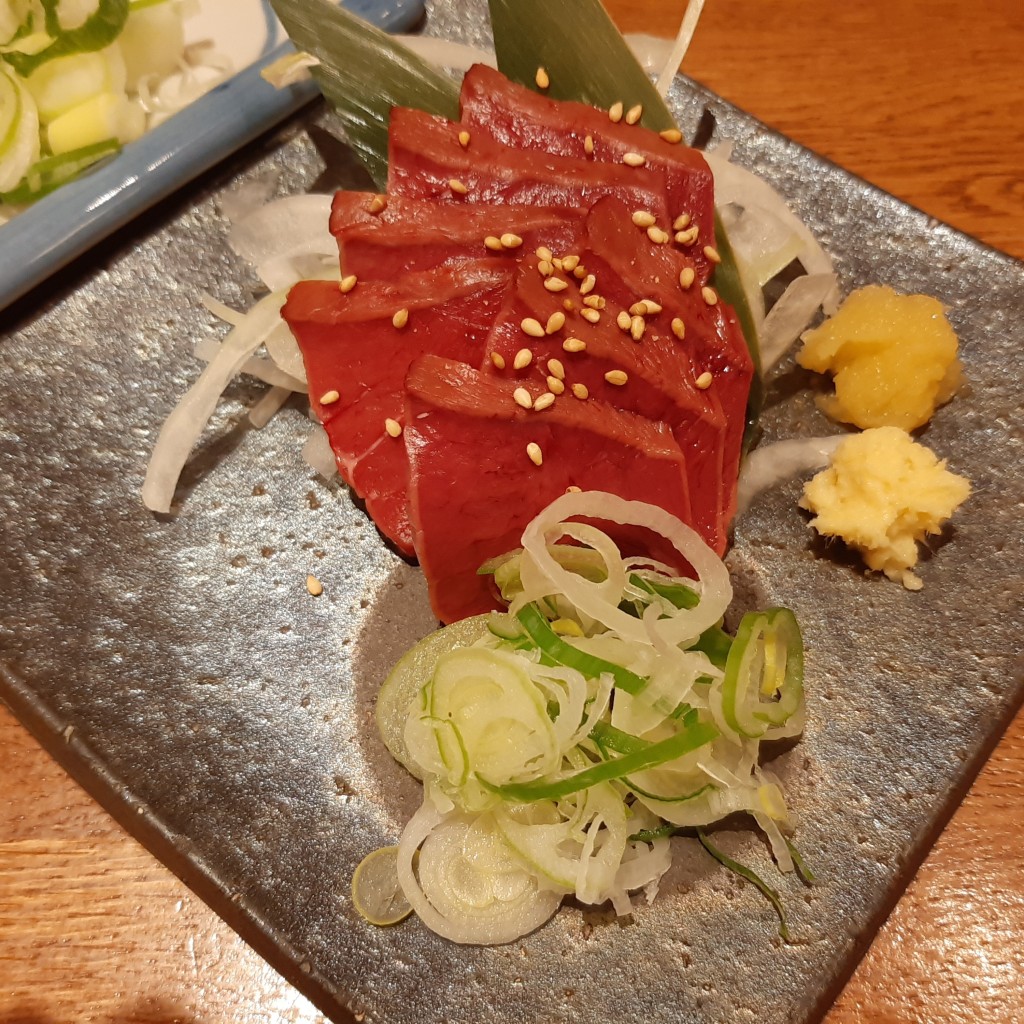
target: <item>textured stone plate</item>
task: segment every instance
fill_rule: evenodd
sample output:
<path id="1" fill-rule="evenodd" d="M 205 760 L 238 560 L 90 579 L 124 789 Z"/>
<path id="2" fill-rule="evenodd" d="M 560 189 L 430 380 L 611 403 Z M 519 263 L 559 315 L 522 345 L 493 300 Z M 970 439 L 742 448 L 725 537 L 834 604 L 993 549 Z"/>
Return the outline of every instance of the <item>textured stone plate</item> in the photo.
<path id="1" fill-rule="evenodd" d="M 497 950 L 457 947 L 431 935 L 415 921 L 382 931 L 364 925 L 351 909 L 347 881 L 362 855 L 395 839 L 418 797 L 417 788 L 388 758 L 370 726 L 375 687 L 400 652 L 432 626 L 420 575 L 390 552 L 345 492 L 316 480 L 297 455 L 309 425 L 302 407 L 288 408 L 260 433 L 246 428 L 242 410 L 260 391 L 245 380 L 232 388 L 186 470 L 175 518 L 149 515 L 138 496 L 147 457 L 161 421 L 198 372 L 193 341 L 218 331 L 198 301 L 201 290 L 238 307 L 251 303 L 256 284 L 227 249 L 218 201 L 241 183 L 276 173 L 280 195 L 310 188 L 324 168 L 303 122 L 150 216 L 5 314 L 0 354 L 0 643 L 4 699 L 78 780 L 329 1014 L 389 1022 L 692 1021 L 813 1021 L 829 1003 L 1024 696 L 1020 662 L 1024 453 L 1019 380 L 1024 376 L 1024 270 L 1019 263 L 927 218 L 793 144 L 682 79 L 672 97 L 689 131 L 707 105 L 743 162 L 778 184 L 836 257 L 844 288 L 875 280 L 942 296 L 961 335 L 969 387 L 936 416 L 924 439 L 974 481 L 975 492 L 923 569 L 926 590 L 911 594 L 817 547 L 795 505 L 798 483 L 777 487 L 739 523 L 731 563 L 744 601 L 792 606 L 807 633 L 809 712 L 804 742 L 778 760 L 798 823 L 797 842 L 821 880 L 812 890 L 780 880 L 796 943 L 782 945 L 770 907 L 683 840 L 661 896 L 626 925 L 570 906 L 532 937 Z M 831 430 L 787 376 L 776 385 L 765 421 L 766 439 Z M 738 831 L 721 836 L 722 846 L 773 875 L 761 842 Z M 434 6 L 433 30 L 450 31 L 455 7 Z M 310 571 L 325 583 L 319 600 L 304 590 Z"/>

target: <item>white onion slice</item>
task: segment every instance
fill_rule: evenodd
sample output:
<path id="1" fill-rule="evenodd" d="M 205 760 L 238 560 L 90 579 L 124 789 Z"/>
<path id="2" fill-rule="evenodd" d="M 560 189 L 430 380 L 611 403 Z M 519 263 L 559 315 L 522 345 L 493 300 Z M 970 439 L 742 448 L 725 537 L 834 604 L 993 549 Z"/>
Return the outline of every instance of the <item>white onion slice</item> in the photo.
<path id="1" fill-rule="evenodd" d="M 295 338 L 287 324 L 283 323 L 269 335 L 265 343 L 266 350 L 271 358 L 284 373 L 308 386 L 304 362 L 301 351 Z"/>
<path id="2" fill-rule="evenodd" d="M 761 356 L 762 370 L 766 371 L 775 365 L 793 345 L 819 309 L 838 288 L 836 274 L 822 273 L 801 276 L 790 283 L 766 317 L 758 338 Z"/>
<path id="3" fill-rule="evenodd" d="M 316 425 L 303 446 L 302 457 L 306 463 L 326 480 L 332 479 L 338 472 L 336 460 L 328 436 L 321 426 Z"/>
<path id="4" fill-rule="evenodd" d="M 421 35 L 399 34 L 395 38 L 423 59 L 432 63 L 439 67 L 463 72 L 468 71 L 471 66 L 478 63 L 496 67 L 496 59 L 493 51 L 434 37 Z"/>
<path id="5" fill-rule="evenodd" d="M 667 94 L 690 45 L 706 0 L 689 0 L 674 43 L 656 83 L 657 90 L 663 97 Z"/>
<path id="6" fill-rule="evenodd" d="M 249 410 L 248 417 L 250 424 L 257 429 L 262 429 L 270 420 L 284 405 L 294 393 L 290 387 L 274 386 L 255 403 Z"/>
<path id="7" fill-rule="evenodd" d="M 836 448 L 848 435 L 842 434 L 823 437 L 789 439 L 755 449 L 744 461 L 739 478 L 737 500 L 737 516 L 746 510 L 758 494 L 796 475 L 827 467 Z"/>
<path id="8" fill-rule="evenodd" d="M 308 390 L 305 381 L 293 377 L 281 369 L 272 361 L 252 355 L 244 361 L 238 372 L 247 374 L 273 386 L 285 387 L 293 392 L 304 393 Z M 207 363 L 214 359 L 222 347 L 222 343 L 209 337 L 198 340 L 194 350 L 197 357 Z"/>
<path id="9" fill-rule="evenodd" d="M 230 332 L 209 364 L 167 418 L 161 428 L 148 467 L 142 490 L 142 499 L 147 508 L 157 512 L 169 513 L 176 485 L 188 456 L 209 420 L 223 391 L 280 320 L 280 310 L 286 298 L 283 294 L 273 293 L 260 300 L 243 323 Z"/>

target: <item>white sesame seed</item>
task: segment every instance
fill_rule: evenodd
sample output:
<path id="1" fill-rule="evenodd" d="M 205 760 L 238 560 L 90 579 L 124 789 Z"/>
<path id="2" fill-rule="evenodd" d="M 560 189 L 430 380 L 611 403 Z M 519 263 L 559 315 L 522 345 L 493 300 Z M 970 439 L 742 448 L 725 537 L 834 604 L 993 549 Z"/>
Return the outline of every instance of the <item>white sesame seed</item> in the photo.
<path id="1" fill-rule="evenodd" d="M 693 284 L 695 277 L 695 270 L 691 267 L 687 267 L 680 271 L 679 278 L 680 287 L 685 290 L 689 289 Z"/>
<path id="2" fill-rule="evenodd" d="M 448 183 L 450 190 L 454 193 L 464 195 L 468 193 L 468 187 L 458 179 L 450 179 Z"/>
<path id="3" fill-rule="evenodd" d="M 652 226 L 647 228 L 647 234 L 651 242 L 658 244 L 665 244 L 669 241 L 670 235 L 662 229 L 656 226 Z"/>
<path id="4" fill-rule="evenodd" d="M 618 313 L 616 320 L 617 326 L 624 331 L 629 331 L 631 324 L 631 317 L 629 312 L 623 310 Z"/>
<path id="5" fill-rule="evenodd" d="M 571 337 L 564 340 L 562 347 L 565 352 L 570 353 L 578 353 L 586 350 L 586 342 L 579 338 Z"/>
<path id="6" fill-rule="evenodd" d="M 543 455 L 539 445 L 534 442 L 530 442 L 526 448 L 526 452 L 530 460 L 538 467 L 542 465 L 543 461 Z"/>
<path id="7" fill-rule="evenodd" d="M 464 130 L 459 133 L 458 138 L 460 145 L 464 148 L 468 148 L 470 141 L 470 133 Z"/>
<path id="8" fill-rule="evenodd" d="M 641 300 L 630 306 L 628 311 L 631 316 L 644 315 L 647 313 L 646 303 Z"/>
<path id="9" fill-rule="evenodd" d="M 713 377 L 712 373 L 708 371 L 705 371 L 699 375 L 695 382 L 697 387 L 702 390 L 708 389 L 711 385 L 713 381 Z"/>
<path id="10" fill-rule="evenodd" d="M 686 213 L 681 213 L 673 222 L 673 230 L 678 231 L 684 230 L 690 225 L 691 221 L 690 215 Z"/>
<path id="11" fill-rule="evenodd" d="M 533 360 L 533 352 L 528 348 L 522 348 L 516 352 L 513 362 L 513 367 L 517 370 L 522 370 L 529 366 Z"/>
<path id="12" fill-rule="evenodd" d="M 402 433 L 403 429 L 401 424 L 397 421 L 391 418 L 387 418 L 385 421 L 385 430 L 388 435 L 393 438 L 398 438 Z"/>
<path id="13" fill-rule="evenodd" d="M 585 296 L 591 292 L 596 285 L 596 277 L 592 274 L 588 274 L 582 281 L 579 288 L 580 294 Z"/>
<path id="14" fill-rule="evenodd" d="M 622 157 L 622 162 L 631 167 L 642 167 L 646 162 L 645 157 L 641 154 L 634 152 L 628 152 Z"/>
<path id="15" fill-rule="evenodd" d="M 586 268 L 583 264 L 578 264 L 572 271 L 574 277 L 581 280 L 587 276 L 588 272 Z"/>
<path id="16" fill-rule="evenodd" d="M 564 392 L 565 388 L 564 382 L 556 376 L 552 375 L 547 377 L 546 381 L 550 392 L 551 392 L 555 395 L 560 395 Z"/>
<path id="17" fill-rule="evenodd" d="M 646 327 L 646 322 L 642 316 L 633 316 L 631 320 L 630 329 L 630 335 L 634 341 L 639 342 L 643 337 Z"/>
<path id="18" fill-rule="evenodd" d="M 555 403 L 556 395 L 549 391 L 538 396 L 533 405 L 534 411 L 542 411 L 549 408 Z"/>
<path id="19" fill-rule="evenodd" d="M 606 298 L 595 293 L 592 293 L 583 298 L 583 304 L 588 307 L 599 310 L 604 309 L 606 305 Z"/>
<path id="20" fill-rule="evenodd" d="M 699 227 L 695 225 L 686 230 L 677 232 L 674 237 L 676 242 L 681 245 L 690 245 L 696 242 L 699 234 Z"/>
<path id="21" fill-rule="evenodd" d="M 569 485 L 566 489 L 566 493 L 581 493 L 582 489 L 575 485 Z"/>
<path id="22" fill-rule="evenodd" d="M 396 312 L 393 317 L 392 320 L 394 327 L 399 329 L 403 328 L 407 325 L 409 318 L 409 310 L 403 307 Z"/>
<path id="23" fill-rule="evenodd" d="M 535 82 L 538 88 L 544 90 L 548 89 L 550 86 L 550 78 L 545 68 L 541 66 L 537 68 L 535 76 Z"/>
<path id="24" fill-rule="evenodd" d="M 358 280 L 355 274 L 344 276 L 340 281 L 339 288 L 342 293 L 348 293 L 354 288 Z"/>
<path id="25" fill-rule="evenodd" d="M 589 390 L 584 384 L 577 382 L 570 387 L 574 396 L 575 397 L 580 400 L 586 400 L 589 396 Z"/>
<path id="26" fill-rule="evenodd" d="M 490 354 L 490 360 L 497 370 L 503 370 L 506 366 L 506 362 L 503 356 L 498 351 L 492 351 Z"/>
<path id="27" fill-rule="evenodd" d="M 521 328 L 523 332 L 533 337 L 541 338 L 545 336 L 545 330 L 544 326 L 540 324 L 538 320 L 529 317 L 521 320 Z"/>
<path id="28" fill-rule="evenodd" d="M 662 312 L 662 306 L 654 300 L 649 299 L 645 299 L 640 301 L 642 301 L 646 308 L 646 315 L 653 315 Z"/>
<path id="29" fill-rule="evenodd" d="M 716 264 L 721 263 L 721 256 L 717 250 L 717 249 L 710 245 L 705 245 L 702 251 L 709 261 Z"/>
<path id="30" fill-rule="evenodd" d="M 633 125 L 640 121 L 643 111 L 642 104 L 637 104 L 629 109 L 625 115 L 626 124 Z"/>
<path id="31" fill-rule="evenodd" d="M 663 140 L 672 144 L 676 144 L 680 142 L 682 138 L 682 133 L 677 129 L 673 128 L 662 131 L 658 133 Z"/>
<path id="32" fill-rule="evenodd" d="M 505 233 L 500 236 L 501 243 L 505 248 L 510 249 L 517 248 L 521 246 L 523 242 L 522 238 L 513 233 Z"/>
<path id="33" fill-rule="evenodd" d="M 338 391 L 333 389 L 326 392 L 320 397 L 319 402 L 322 405 L 328 405 L 336 403 L 340 399 L 340 395 Z"/>
<path id="34" fill-rule="evenodd" d="M 524 409 L 531 409 L 533 406 L 533 399 L 531 394 L 526 388 L 520 387 L 513 392 L 513 401 Z"/>
<path id="35" fill-rule="evenodd" d="M 568 288 L 568 283 L 563 279 L 552 276 L 545 278 L 544 285 L 545 289 L 551 292 L 561 292 Z"/>
<path id="36" fill-rule="evenodd" d="M 537 270 L 542 276 L 547 277 L 553 273 L 554 269 L 553 265 L 551 261 L 542 259 L 537 263 Z"/>
<path id="37" fill-rule="evenodd" d="M 561 272 L 564 269 L 563 260 L 557 257 L 553 257 L 551 261 L 553 267 Z"/>
<path id="38" fill-rule="evenodd" d="M 617 101 L 609 108 L 608 113 L 609 119 L 614 123 L 618 123 L 623 118 L 624 106 L 621 101 Z"/>
<path id="39" fill-rule="evenodd" d="M 673 333 L 678 339 L 683 340 L 685 337 L 685 323 L 679 318 L 674 318 L 671 322 L 671 328 Z"/>
<path id="40" fill-rule="evenodd" d="M 712 306 L 716 304 L 718 300 L 717 294 L 712 287 L 704 286 L 701 291 L 702 297 L 707 305 Z"/>
<path id="41" fill-rule="evenodd" d="M 612 370 L 605 373 L 604 378 L 609 384 L 616 386 L 624 386 L 628 380 L 628 376 L 623 370 Z"/>
<path id="42" fill-rule="evenodd" d="M 570 298 L 563 298 L 563 309 L 567 312 L 573 311 L 576 307 L 574 301 Z"/>
<path id="43" fill-rule="evenodd" d="M 316 597 L 322 595 L 323 591 L 323 586 L 319 580 L 313 575 L 308 575 L 306 581 L 306 588 L 308 593 L 312 596 Z"/>
<path id="44" fill-rule="evenodd" d="M 644 210 L 638 210 L 633 212 L 631 219 L 633 224 L 638 227 L 647 228 L 653 226 L 656 222 L 656 218 L 651 212 Z"/>
<path id="45" fill-rule="evenodd" d="M 562 269 L 566 272 L 572 272 L 579 265 L 580 257 L 574 254 L 570 254 L 563 257 L 561 261 Z"/>
<path id="46" fill-rule="evenodd" d="M 545 332 L 549 335 L 553 334 L 560 330 L 564 327 L 566 320 L 565 313 L 561 311 L 556 311 L 549 317 L 545 326 Z"/>
<path id="47" fill-rule="evenodd" d="M 504 247 L 499 237 L 491 235 L 484 238 L 484 244 L 487 249 L 494 251 L 502 251 Z"/>
<path id="48" fill-rule="evenodd" d="M 550 262 L 553 258 L 553 254 L 551 250 L 545 246 L 541 246 L 534 251 L 539 260 Z"/>
<path id="49" fill-rule="evenodd" d="M 592 136 L 586 134 L 584 141 L 584 150 L 587 155 L 593 155 L 594 151 L 594 142 Z"/>
<path id="50" fill-rule="evenodd" d="M 369 212 L 372 214 L 377 214 L 383 211 L 387 206 L 387 196 L 378 194 L 374 196 L 369 205 Z"/>
<path id="51" fill-rule="evenodd" d="M 555 358 L 552 358 L 547 361 L 547 368 L 550 375 L 560 380 L 564 380 L 565 374 L 564 366 L 561 361 Z"/>
<path id="52" fill-rule="evenodd" d="M 601 318 L 600 311 L 588 308 L 586 308 L 580 311 L 580 315 L 585 319 L 592 324 L 597 324 Z"/>

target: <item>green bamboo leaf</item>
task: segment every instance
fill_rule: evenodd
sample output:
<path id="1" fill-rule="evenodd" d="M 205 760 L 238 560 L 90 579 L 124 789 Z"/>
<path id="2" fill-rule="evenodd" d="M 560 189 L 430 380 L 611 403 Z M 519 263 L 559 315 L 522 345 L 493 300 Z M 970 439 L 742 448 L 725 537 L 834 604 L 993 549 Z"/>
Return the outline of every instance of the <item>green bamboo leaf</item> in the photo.
<path id="1" fill-rule="evenodd" d="M 505 77 L 535 89 L 537 67 L 544 67 L 551 82 L 544 94 L 553 98 L 583 101 L 604 109 L 621 100 L 626 110 L 637 104 L 643 104 L 642 125 L 657 131 L 678 127 L 670 110 L 598 0 L 488 0 L 498 65 Z M 723 260 L 715 270 L 713 284 L 723 299 L 735 309 L 758 373 L 758 381 L 752 391 L 748 416 L 755 418 L 761 407 L 760 362 L 755 323 L 740 284 L 739 273 L 724 227 L 716 215 L 717 248 Z"/>
<path id="2" fill-rule="evenodd" d="M 327 0 L 271 0 L 272 6 L 297 48 L 318 58 L 320 65 L 310 70 L 327 100 L 341 117 L 349 142 L 381 190 L 387 180 L 388 126 L 392 106 L 412 107 L 457 121 L 459 88 L 456 82 L 384 32 Z"/>

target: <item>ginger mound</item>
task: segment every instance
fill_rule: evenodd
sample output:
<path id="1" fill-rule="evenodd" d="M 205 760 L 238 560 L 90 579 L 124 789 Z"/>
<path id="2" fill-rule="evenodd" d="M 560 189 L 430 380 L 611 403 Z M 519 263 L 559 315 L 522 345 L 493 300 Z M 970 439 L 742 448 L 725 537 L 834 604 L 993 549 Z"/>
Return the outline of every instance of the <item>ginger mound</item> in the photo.
<path id="1" fill-rule="evenodd" d="M 938 300 L 925 295 L 902 295 L 887 286 L 873 285 L 852 292 L 834 316 L 819 327 L 805 333 L 797 361 L 803 367 L 822 373 L 832 371 L 836 394 L 819 399 L 820 408 L 831 417 L 863 428 L 893 426 L 910 431 L 928 422 L 938 405 L 950 400 L 962 381 L 961 365 L 957 357 L 958 340 Z"/>
<path id="2" fill-rule="evenodd" d="M 907 432 L 895 427 L 880 427 L 849 436 L 839 444 L 828 467 L 805 484 L 801 505 L 815 514 L 810 524 L 821 534 L 838 537 L 861 552 L 868 567 L 913 590 L 921 589 L 922 581 L 911 571 L 918 561 L 917 543 L 930 534 L 940 533 L 942 525 L 971 492 L 970 481 L 947 470 L 945 460 L 940 461 L 930 449 L 914 441 Z"/>

